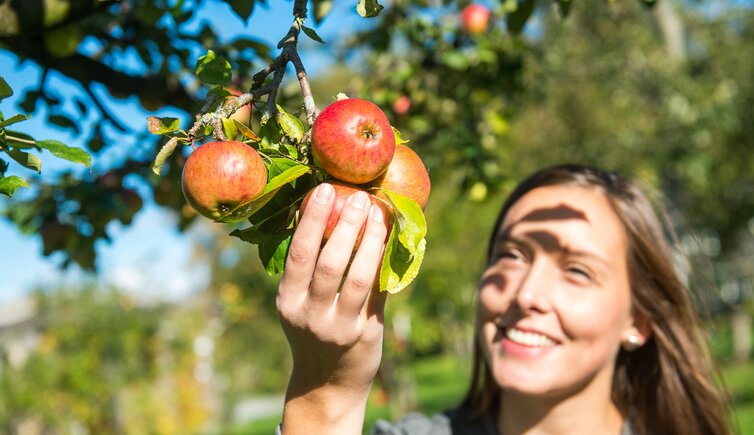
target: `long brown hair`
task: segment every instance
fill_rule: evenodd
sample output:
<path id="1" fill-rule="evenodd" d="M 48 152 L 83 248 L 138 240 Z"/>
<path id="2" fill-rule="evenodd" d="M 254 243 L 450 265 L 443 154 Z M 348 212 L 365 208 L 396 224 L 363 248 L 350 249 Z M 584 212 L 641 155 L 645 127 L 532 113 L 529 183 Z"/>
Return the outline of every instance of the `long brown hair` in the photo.
<path id="1" fill-rule="evenodd" d="M 579 165 L 561 165 L 540 170 L 522 182 L 505 201 L 493 230 L 488 250 L 488 262 L 497 233 L 510 207 L 528 192 L 538 187 L 557 185 L 572 185 L 599 189 L 603 192 L 624 226 L 629 244 L 628 259 L 633 311 L 651 323 L 652 335 L 642 347 L 632 353 L 621 349 L 617 358 L 613 379 L 612 400 L 629 420 L 636 435 L 653 434 L 724 435 L 730 433 L 727 400 L 720 383 L 719 373 L 709 352 L 708 343 L 688 289 L 675 266 L 681 254 L 672 249 L 668 239 L 675 239 L 670 225 L 663 225 L 657 214 L 666 217 L 661 208 L 655 206 L 638 186 L 616 173 Z M 460 408 L 473 418 L 498 409 L 501 393 L 482 354 L 476 327 L 471 385 Z"/>

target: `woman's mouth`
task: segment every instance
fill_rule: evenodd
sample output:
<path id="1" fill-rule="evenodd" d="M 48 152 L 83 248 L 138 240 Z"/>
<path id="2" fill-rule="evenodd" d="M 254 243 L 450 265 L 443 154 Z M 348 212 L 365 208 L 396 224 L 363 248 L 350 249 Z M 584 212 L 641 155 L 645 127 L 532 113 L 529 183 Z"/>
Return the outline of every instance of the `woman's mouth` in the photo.
<path id="1" fill-rule="evenodd" d="M 543 348 L 552 347 L 556 345 L 555 341 L 545 335 L 533 332 L 520 330 L 514 327 L 509 327 L 505 329 L 505 337 L 509 340 L 515 343 L 526 346 Z"/>

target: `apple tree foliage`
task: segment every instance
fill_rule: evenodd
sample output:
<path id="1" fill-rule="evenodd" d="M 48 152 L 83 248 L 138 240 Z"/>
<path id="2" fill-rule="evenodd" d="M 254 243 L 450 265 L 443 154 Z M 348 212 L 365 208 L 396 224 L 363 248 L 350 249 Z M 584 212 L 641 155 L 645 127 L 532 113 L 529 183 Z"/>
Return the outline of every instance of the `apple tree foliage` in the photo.
<path id="1" fill-rule="evenodd" d="M 278 104 L 294 115 L 281 124 L 295 138 L 300 125 L 293 120 L 304 105 L 308 125 L 317 105 L 308 97 L 277 90 L 284 73 L 278 66 L 282 60 L 304 68 L 290 40 L 273 47 L 243 34 L 227 42 L 200 15 L 207 1 L 144 1 L 44 0 L 39 7 L 25 7 L 23 2 L 3 2 L 0 6 L 0 47 L 21 61 L 37 64 L 40 72 L 38 86 L 24 90 L 19 106 L 24 116 L 41 113 L 49 123 L 65 129 L 86 144 L 86 151 L 93 156 L 94 168 L 86 174 L 73 170 L 54 181 L 34 181 L 33 192 L 9 203 L 2 213 L 24 233 L 42 233 L 46 253 L 61 251 L 64 264 L 74 262 L 93 270 L 96 240 L 107 239 L 106 224 L 115 219 L 127 225 L 143 203 L 133 184 L 147 184 L 156 203 L 179 211 L 181 228 L 185 228 L 195 217 L 184 209 L 178 181 L 184 155 L 176 152 L 169 160 L 160 178 L 150 173 L 148 165 L 160 147 L 145 129 L 130 127 L 119 115 L 112 102 L 118 99 L 138 100 L 147 113 L 166 107 L 178 117 L 208 112 L 212 99 L 220 97 L 210 89 L 228 81 L 244 91 L 255 87 L 255 75 L 268 70 L 256 87 L 274 88 L 261 111 L 262 121 L 277 115 Z M 356 36 L 346 52 L 355 53 L 363 48 L 391 54 L 395 59 L 424 62 L 429 71 L 442 64 L 458 78 L 466 64 L 494 79 L 496 91 L 507 95 L 515 91 L 521 53 L 527 48 L 516 36 L 534 11 L 556 5 L 562 15 L 569 11 L 570 2 L 556 1 L 492 2 L 498 20 L 504 21 L 509 31 L 497 28 L 487 36 L 472 40 L 445 26 L 434 26 L 429 16 L 448 22 L 467 1 L 405 1 L 352 0 L 355 11 L 373 21 L 370 31 Z M 459 126 L 464 147 L 453 147 L 447 142 L 431 141 L 431 127 L 418 128 L 414 143 L 425 144 L 436 164 L 463 168 L 462 186 L 479 189 L 496 186 L 506 172 L 504 164 L 495 165 L 488 160 L 490 144 L 481 142 L 478 128 L 505 128 L 505 110 L 494 114 L 495 106 L 469 113 L 468 119 L 449 120 L 447 111 L 454 103 L 453 95 L 438 95 L 439 100 L 415 101 L 415 107 L 441 112 L 438 121 Z M 255 9 L 262 7 L 293 8 L 295 34 L 288 32 L 289 23 L 282 23 L 280 37 L 303 35 L 321 41 L 314 28 L 324 22 L 333 5 L 333 0 L 298 1 L 273 4 L 265 0 L 235 0 L 227 2 L 240 19 L 252 23 Z M 425 42 L 420 51 L 407 56 L 396 49 L 406 37 L 409 43 Z M 417 78 L 410 80 L 398 69 L 395 89 L 417 87 Z M 62 96 L 55 85 L 57 79 L 74 86 L 75 90 Z M 487 91 L 480 89 L 462 97 L 485 100 Z M 126 137 L 132 145 L 127 153 L 117 152 Z M 6 182 L 21 185 L 16 173 L 9 173 Z M 98 157 L 110 162 L 112 154 L 119 156 L 116 162 L 98 165 Z M 469 121 L 480 112 L 485 117 Z M 477 126 L 481 119 L 490 127 Z"/>

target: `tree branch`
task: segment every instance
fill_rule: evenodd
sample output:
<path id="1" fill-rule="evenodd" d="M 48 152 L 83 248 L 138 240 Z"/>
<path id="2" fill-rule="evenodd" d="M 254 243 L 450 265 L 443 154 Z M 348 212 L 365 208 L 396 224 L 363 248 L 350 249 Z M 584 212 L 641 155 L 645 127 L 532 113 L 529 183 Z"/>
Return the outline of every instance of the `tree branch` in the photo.
<path id="1" fill-rule="evenodd" d="M 17 37 L 23 37 L 27 39 L 34 36 L 38 36 L 46 30 L 76 22 L 88 16 L 98 12 L 118 2 L 117 0 L 39 0 L 33 1 L 25 0 L 23 1 L 6 1 L 0 4 L 0 38 Z"/>
<path id="2" fill-rule="evenodd" d="M 189 112 L 194 111 L 195 101 L 177 80 L 171 80 L 166 76 L 151 76 L 143 77 L 130 75 L 119 71 L 79 53 L 65 58 L 60 58 L 49 55 L 44 48 L 43 42 L 37 38 L 33 41 L 14 39 L 8 42 L 9 49 L 21 57 L 31 59 L 42 67 L 56 70 L 86 87 L 93 82 L 97 82 L 106 86 L 112 95 L 134 95 L 148 97 L 152 100 L 158 100 Z"/>
<path id="3" fill-rule="evenodd" d="M 213 112 L 197 116 L 197 120 L 188 132 L 189 139 L 192 143 L 202 137 L 198 135 L 204 132 L 203 127 L 216 124 L 222 117 L 228 117 L 240 108 L 247 104 L 251 104 L 262 96 L 267 95 L 267 99 L 261 117 L 262 124 L 266 123 L 269 119 L 277 114 L 275 101 L 289 62 L 294 65 L 300 86 L 309 127 L 313 125 L 315 119 L 319 115 L 319 111 L 315 103 L 306 71 L 297 49 L 298 38 L 302 28 L 303 22 L 307 15 L 307 0 L 295 0 L 293 14 L 295 18 L 289 30 L 276 46 L 282 51 L 270 64 L 255 74 L 252 79 L 252 85 L 250 91 L 235 98 L 229 103 Z M 265 81 L 273 73 L 273 77 L 269 84 L 264 85 Z"/>

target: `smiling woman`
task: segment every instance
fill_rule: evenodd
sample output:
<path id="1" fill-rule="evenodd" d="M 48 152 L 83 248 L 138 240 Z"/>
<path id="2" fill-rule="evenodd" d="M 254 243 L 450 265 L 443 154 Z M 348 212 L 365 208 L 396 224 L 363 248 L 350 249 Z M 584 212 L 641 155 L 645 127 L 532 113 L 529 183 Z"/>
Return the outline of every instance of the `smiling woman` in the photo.
<path id="1" fill-rule="evenodd" d="M 541 170 L 520 184 L 503 206 L 490 240 L 487 267 L 479 283 L 474 371 L 467 396 L 458 408 L 432 417 L 413 414 L 397 424 L 379 421 L 371 434 L 390 435 L 428 433 L 445 435 L 546 433 L 551 434 L 730 434 L 724 396 L 717 386 L 714 368 L 688 291 L 674 267 L 675 252 L 664 238 L 670 229 L 663 227 L 650 200 L 636 185 L 614 173 L 588 167 L 568 165 Z M 370 290 L 379 261 L 378 251 L 384 238 L 374 217 L 353 201 L 344 206 L 344 219 L 320 252 L 321 237 L 333 200 L 323 193 L 306 210 L 293 239 L 278 296 L 278 307 L 294 360 L 281 429 L 284 434 L 361 433 L 366 398 L 380 362 L 385 294 Z M 349 269 L 345 267 L 358 230 L 366 220 L 367 231 Z"/>

